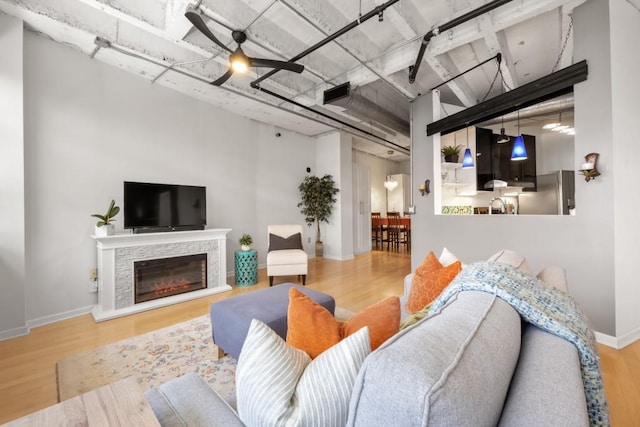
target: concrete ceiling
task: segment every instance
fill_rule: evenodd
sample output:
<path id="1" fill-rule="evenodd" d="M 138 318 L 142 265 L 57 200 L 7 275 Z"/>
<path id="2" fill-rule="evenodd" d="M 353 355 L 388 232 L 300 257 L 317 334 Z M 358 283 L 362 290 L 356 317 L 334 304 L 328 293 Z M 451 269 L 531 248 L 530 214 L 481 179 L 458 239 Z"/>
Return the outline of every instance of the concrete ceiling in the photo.
<path id="1" fill-rule="evenodd" d="M 310 136 L 317 136 L 337 128 L 354 133 L 354 148 L 382 157 L 400 161 L 408 159 L 410 106 L 413 100 L 452 77 L 501 52 L 503 77 L 497 76 L 497 62 L 491 61 L 441 87 L 441 99 L 446 103 L 467 107 L 539 78 L 572 63 L 571 13 L 583 0 L 515 0 L 439 34 L 430 40 L 414 83 L 409 83 L 409 67 L 414 64 L 424 35 L 489 2 L 484 0 L 401 0 L 386 8 L 381 23 L 376 16 L 296 62 L 306 66 L 302 75 L 282 70 L 261 82 L 262 87 L 377 136 L 373 137 L 303 108 L 251 88 L 250 83 L 270 70 L 262 68 L 250 69 L 246 75 L 235 74 L 219 88 L 208 84 L 227 72 L 229 54 L 201 34 L 183 15 L 188 7 L 195 7 L 215 36 L 232 50 L 237 46 L 231 38 L 231 29 L 244 29 L 249 39 L 241 46 L 248 56 L 288 60 L 386 2 L 382 0 L 12 0 L 0 0 L 0 11 L 23 20 L 27 29 L 79 50 L 92 58 L 126 70 L 148 80 L 241 115 Z M 323 91 L 348 81 L 362 103 L 344 108 L 323 104 Z M 104 39 L 107 43 L 96 43 L 96 38 Z"/>

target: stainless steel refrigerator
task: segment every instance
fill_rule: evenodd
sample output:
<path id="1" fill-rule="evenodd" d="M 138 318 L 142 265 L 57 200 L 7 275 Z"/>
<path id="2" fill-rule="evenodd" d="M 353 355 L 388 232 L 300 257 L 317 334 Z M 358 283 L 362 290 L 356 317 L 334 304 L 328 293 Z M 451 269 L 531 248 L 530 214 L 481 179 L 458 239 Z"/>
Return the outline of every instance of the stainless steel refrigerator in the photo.
<path id="1" fill-rule="evenodd" d="M 537 176 L 537 192 L 532 192 L 522 193 L 518 198 L 519 214 L 525 214 L 548 215 L 570 215 L 570 209 L 575 208 L 575 171 L 564 170 Z"/>

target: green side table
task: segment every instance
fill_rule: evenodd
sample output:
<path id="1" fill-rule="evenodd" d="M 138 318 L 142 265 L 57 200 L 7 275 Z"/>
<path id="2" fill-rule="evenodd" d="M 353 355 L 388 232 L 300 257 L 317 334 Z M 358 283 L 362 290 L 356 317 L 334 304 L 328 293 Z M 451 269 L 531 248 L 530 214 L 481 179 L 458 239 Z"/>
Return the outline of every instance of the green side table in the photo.
<path id="1" fill-rule="evenodd" d="M 235 281 L 237 286 L 246 286 L 255 285 L 258 281 L 258 268 L 257 251 L 253 250 L 246 251 L 235 251 Z"/>

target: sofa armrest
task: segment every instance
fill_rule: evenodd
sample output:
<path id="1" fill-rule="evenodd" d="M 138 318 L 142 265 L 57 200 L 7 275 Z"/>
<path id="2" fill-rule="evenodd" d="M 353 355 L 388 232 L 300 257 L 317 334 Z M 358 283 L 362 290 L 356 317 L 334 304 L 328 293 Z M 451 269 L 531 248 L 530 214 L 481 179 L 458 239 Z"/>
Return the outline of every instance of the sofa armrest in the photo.
<path id="1" fill-rule="evenodd" d="M 182 426 L 244 426 L 237 414 L 224 399 L 199 376 L 195 373 L 190 373 L 169 381 L 156 388 L 149 389 L 145 394 L 161 426 L 165 427 Z"/>

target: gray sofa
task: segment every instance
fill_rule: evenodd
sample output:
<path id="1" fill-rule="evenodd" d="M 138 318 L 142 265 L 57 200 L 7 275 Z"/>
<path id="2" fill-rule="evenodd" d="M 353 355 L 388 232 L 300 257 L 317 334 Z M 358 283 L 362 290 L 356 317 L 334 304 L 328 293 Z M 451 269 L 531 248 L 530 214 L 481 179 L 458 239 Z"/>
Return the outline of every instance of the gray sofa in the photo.
<path id="1" fill-rule="evenodd" d="M 492 426 L 496 425 L 515 426 L 583 426 L 589 424 L 585 395 L 583 389 L 578 352 L 572 344 L 525 323 L 512 307 L 492 294 L 465 290 L 435 316 L 422 320 L 398 333 L 367 357 L 360 371 L 351 397 L 348 421 L 348 426 Z M 219 425 L 223 426 L 242 425 L 234 410 L 196 374 L 190 374 L 165 383 L 161 387 L 147 391 L 147 397 L 162 425 Z M 552 270 L 554 280 L 565 278 L 562 270 Z M 405 300 L 411 277 L 405 279 Z"/>

